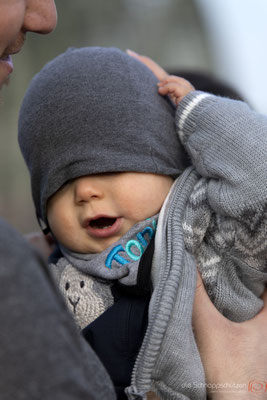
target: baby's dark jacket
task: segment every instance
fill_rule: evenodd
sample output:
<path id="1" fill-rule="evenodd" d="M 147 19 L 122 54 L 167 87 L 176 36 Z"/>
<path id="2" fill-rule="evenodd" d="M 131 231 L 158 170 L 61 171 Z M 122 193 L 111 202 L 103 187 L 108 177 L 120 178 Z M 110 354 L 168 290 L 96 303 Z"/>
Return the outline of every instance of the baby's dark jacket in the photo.
<path id="1" fill-rule="evenodd" d="M 83 336 L 97 354 L 110 376 L 114 384 L 118 400 L 128 400 L 124 389 L 131 385 L 131 377 L 136 358 L 142 343 L 146 330 L 148 319 L 148 307 L 152 289 L 150 279 L 151 266 L 154 249 L 154 239 L 152 239 L 140 260 L 136 286 L 126 286 L 118 282 L 113 285 L 112 290 L 112 294 L 114 297 L 114 304 L 109 308 L 95 320 L 82 330 Z M 55 263 L 62 255 L 58 248 L 49 261 Z"/>

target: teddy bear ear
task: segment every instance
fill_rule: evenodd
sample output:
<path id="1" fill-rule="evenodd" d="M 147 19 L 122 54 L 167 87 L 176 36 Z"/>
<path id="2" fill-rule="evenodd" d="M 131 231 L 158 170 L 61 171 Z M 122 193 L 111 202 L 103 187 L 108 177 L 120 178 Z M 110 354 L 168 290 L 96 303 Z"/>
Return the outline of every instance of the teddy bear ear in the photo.
<path id="1" fill-rule="evenodd" d="M 57 267 L 59 266 L 53 263 L 50 263 L 49 265 L 50 271 L 52 274 L 57 284 L 59 285 L 60 283 L 62 272 L 63 271 L 59 268 Z"/>

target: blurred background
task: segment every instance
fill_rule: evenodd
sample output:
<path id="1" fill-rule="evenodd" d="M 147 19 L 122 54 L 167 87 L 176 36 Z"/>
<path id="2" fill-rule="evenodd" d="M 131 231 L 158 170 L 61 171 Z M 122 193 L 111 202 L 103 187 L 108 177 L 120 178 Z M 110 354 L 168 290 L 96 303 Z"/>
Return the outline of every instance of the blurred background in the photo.
<path id="1" fill-rule="evenodd" d="M 256 110 L 263 113 L 267 111 L 266 80 L 267 60 L 265 45 L 267 33 L 267 0 L 74 0 L 56 0 L 59 19 L 55 32 L 45 37 L 28 34 L 23 52 L 13 58 L 15 67 L 9 87 L 3 90 L 0 108 L 0 180 L 1 184 L 0 199 L 0 215 L 5 218 L 22 233 L 38 229 L 31 197 L 29 177 L 17 144 L 17 121 L 20 104 L 26 89 L 33 75 L 39 71 L 45 63 L 71 46 L 77 47 L 88 46 L 114 46 L 124 50 L 128 48 L 151 57 L 164 67 L 172 71 L 197 72 L 217 79 L 233 88 Z"/>

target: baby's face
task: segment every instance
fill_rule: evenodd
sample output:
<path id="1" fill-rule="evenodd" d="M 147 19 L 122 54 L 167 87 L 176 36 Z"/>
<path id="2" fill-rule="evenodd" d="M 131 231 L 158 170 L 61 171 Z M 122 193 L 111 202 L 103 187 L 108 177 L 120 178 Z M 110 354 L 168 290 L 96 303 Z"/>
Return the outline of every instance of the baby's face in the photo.
<path id="1" fill-rule="evenodd" d="M 109 173 L 84 176 L 67 183 L 50 198 L 47 205 L 47 216 L 50 228 L 57 240 L 65 247 L 73 251 L 81 253 L 97 253 L 101 252 L 121 238 L 133 225 L 154 215 L 159 212 L 173 182 L 171 177 L 156 174 L 132 172 L 124 172 L 120 173 Z"/>

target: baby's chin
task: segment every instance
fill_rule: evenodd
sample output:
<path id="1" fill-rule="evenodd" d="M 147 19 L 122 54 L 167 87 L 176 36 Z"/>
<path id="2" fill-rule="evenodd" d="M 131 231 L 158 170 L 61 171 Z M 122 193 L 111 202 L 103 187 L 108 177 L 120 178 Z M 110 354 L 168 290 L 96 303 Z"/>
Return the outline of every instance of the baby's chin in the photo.
<path id="1" fill-rule="evenodd" d="M 1 82 L 1 78 L 0 81 L 0 92 L 2 90 L 3 86 L 8 86 L 8 85 L 10 81 L 10 77 L 8 77 Z"/>

